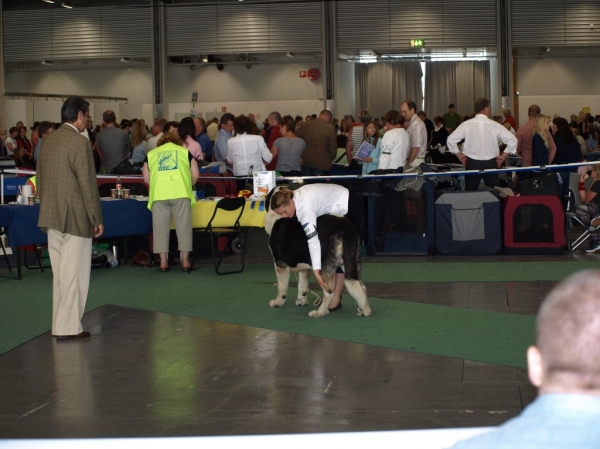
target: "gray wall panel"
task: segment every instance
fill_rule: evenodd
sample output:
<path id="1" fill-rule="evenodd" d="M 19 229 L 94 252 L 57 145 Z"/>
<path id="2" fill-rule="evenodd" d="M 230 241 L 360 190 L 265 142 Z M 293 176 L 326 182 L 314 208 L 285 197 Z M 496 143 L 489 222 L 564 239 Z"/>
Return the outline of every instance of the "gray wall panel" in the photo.
<path id="1" fill-rule="evenodd" d="M 9 62 L 27 61 L 43 59 L 63 59 L 67 60 L 93 58 L 120 57 L 147 57 L 151 55 L 151 21 L 149 8 L 99 7 L 101 8 L 76 8 L 69 10 L 64 9 L 37 11 L 9 11 L 4 14 L 4 61 Z"/>
<path id="2" fill-rule="evenodd" d="M 410 39 L 424 39 L 428 48 L 445 48 L 495 46 L 497 37 L 496 28 L 496 0 L 421 0 L 417 2 L 412 0 L 373 0 L 365 1 L 337 2 L 338 49 L 348 52 L 367 49 L 394 50 L 410 48 Z"/>
<path id="3" fill-rule="evenodd" d="M 551 45 L 578 46 L 591 46 L 600 45 L 600 0 L 511 0 L 512 12 L 512 38 L 514 47 L 530 47 Z M 593 23 L 594 27 L 589 26 Z"/>
<path id="4" fill-rule="evenodd" d="M 193 6 L 170 6 L 167 10 L 167 52 L 169 56 L 183 56 L 213 54 L 262 53 L 296 51 L 321 51 L 321 5 L 317 3 L 273 3 L 261 1 L 257 3 L 247 2 L 232 3 L 218 2 Z"/>

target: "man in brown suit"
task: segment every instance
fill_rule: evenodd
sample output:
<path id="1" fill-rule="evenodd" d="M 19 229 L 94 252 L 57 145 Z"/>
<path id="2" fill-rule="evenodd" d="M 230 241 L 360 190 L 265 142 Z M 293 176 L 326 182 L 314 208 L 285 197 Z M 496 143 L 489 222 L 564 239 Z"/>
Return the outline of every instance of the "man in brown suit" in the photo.
<path id="1" fill-rule="evenodd" d="M 334 128 L 331 124 L 332 114 L 327 110 L 322 110 L 317 120 L 306 121 L 296 132 L 297 136 L 302 138 L 306 143 L 306 147 L 301 156 L 302 165 L 301 167 L 303 176 L 318 176 L 327 175 L 332 166 L 337 154 L 337 139 Z"/>
<path id="2" fill-rule="evenodd" d="M 40 198 L 40 213 L 38 226 L 48 233 L 48 246 L 53 274 L 53 306 L 52 335 L 61 340 L 90 337 L 90 333 L 83 331 L 81 320 L 84 312 L 89 286 L 91 263 L 91 250 L 92 238 L 102 235 L 104 228 L 93 157 L 90 141 L 79 133 L 85 129 L 89 113 L 89 103 L 81 97 L 68 97 L 61 109 L 61 127 L 44 138 L 37 164 L 37 188 Z"/>

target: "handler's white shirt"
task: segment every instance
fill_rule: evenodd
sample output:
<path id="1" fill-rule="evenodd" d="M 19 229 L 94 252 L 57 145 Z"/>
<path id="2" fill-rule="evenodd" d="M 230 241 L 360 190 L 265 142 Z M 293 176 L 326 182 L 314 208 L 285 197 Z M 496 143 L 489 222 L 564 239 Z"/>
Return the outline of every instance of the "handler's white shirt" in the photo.
<path id="1" fill-rule="evenodd" d="M 296 209 L 296 216 L 303 228 L 307 237 L 311 259 L 311 263 L 313 270 L 321 270 L 321 247 L 317 232 L 317 217 L 327 214 L 333 214 L 343 216 L 348 213 L 349 191 L 344 187 L 333 184 L 313 184 L 306 185 L 294 191 L 293 199 Z"/>
<path id="2" fill-rule="evenodd" d="M 475 160 L 490 160 L 496 158 L 499 154 L 499 141 L 507 145 L 504 152 L 511 154 L 515 154 L 517 150 L 517 138 L 501 125 L 497 122 L 489 118 L 484 114 L 477 114 L 474 118 L 466 121 L 457 127 L 449 136 L 447 140 L 447 147 L 449 151 L 455 154 L 459 152 L 457 144 L 463 139 L 465 139 L 462 150 L 463 155 Z"/>
<path id="3" fill-rule="evenodd" d="M 410 150 L 410 137 L 404 128 L 394 128 L 386 132 L 382 138 L 381 151 L 378 169 L 396 169 L 405 166 Z"/>

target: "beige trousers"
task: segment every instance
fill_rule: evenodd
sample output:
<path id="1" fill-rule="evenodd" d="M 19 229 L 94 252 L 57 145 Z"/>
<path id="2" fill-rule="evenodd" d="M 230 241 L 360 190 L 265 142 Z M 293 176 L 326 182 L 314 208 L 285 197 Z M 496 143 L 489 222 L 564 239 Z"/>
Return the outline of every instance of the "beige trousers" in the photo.
<path id="1" fill-rule="evenodd" d="M 89 287 L 91 264 L 91 255 L 92 239 L 66 234 L 53 229 L 48 229 L 48 248 L 53 274 L 53 302 L 52 335 L 76 335 L 83 331 L 81 321 L 85 308 Z"/>

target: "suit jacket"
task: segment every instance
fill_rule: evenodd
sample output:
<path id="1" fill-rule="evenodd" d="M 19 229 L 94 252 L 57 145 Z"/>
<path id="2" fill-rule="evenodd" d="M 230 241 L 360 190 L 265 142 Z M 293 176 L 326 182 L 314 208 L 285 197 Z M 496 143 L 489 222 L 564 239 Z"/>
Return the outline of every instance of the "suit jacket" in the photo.
<path id="1" fill-rule="evenodd" d="M 102 156 L 101 169 L 106 172 L 116 167 L 122 162 L 131 157 L 132 147 L 131 138 L 127 132 L 114 126 L 109 126 L 96 135 L 96 141 L 100 152 Z"/>
<path id="2" fill-rule="evenodd" d="M 306 147 L 301 157 L 302 166 L 310 167 L 328 171 L 332 168 L 333 162 L 337 154 L 337 139 L 334 128 L 332 125 L 319 118 L 317 119 L 304 122 L 296 131 L 296 135 L 301 138 L 306 142 Z"/>
<path id="3" fill-rule="evenodd" d="M 44 138 L 39 152 L 37 166 L 37 189 L 40 199 L 40 212 L 38 226 L 43 229 L 51 228 L 61 232 L 87 238 L 94 237 L 94 226 L 102 224 L 103 220 L 95 171 L 93 154 L 90 141 L 78 133 L 75 128 L 67 124 L 63 124 L 59 129 L 49 134 Z"/>

